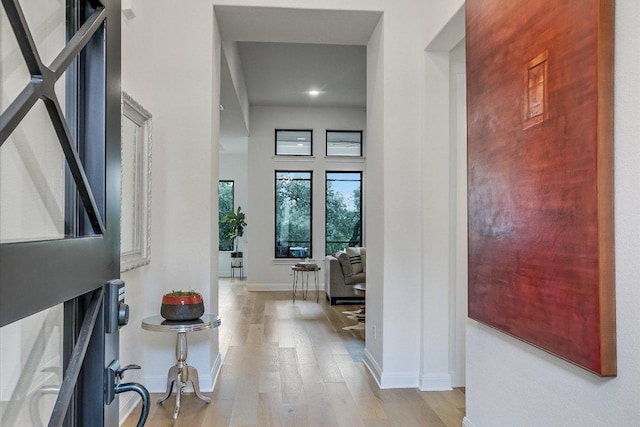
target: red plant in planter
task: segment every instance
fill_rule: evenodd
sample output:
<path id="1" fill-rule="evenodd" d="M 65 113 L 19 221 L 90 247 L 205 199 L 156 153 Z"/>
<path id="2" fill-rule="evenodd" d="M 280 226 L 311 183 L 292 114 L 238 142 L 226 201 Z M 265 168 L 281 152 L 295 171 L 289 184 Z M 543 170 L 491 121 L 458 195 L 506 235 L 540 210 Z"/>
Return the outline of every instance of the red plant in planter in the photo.
<path id="1" fill-rule="evenodd" d="M 204 313 L 204 308 L 203 299 L 200 293 L 193 291 L 173 291 L 164 295 L 163 295 L 161 307 L 161 316 L 166 319 L 172 321 L 185 321 L 199 319 Z"/>

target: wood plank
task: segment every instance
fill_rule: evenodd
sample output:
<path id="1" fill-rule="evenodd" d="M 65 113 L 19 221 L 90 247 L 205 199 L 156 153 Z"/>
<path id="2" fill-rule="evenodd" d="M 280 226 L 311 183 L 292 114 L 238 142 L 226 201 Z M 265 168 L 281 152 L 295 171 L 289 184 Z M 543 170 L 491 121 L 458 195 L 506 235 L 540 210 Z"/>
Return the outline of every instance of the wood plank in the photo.
<path id="1" fill-rule="evenodd" d="M 346 323 L 341 312 L 357 306 L 330 306 L 323 298 L 319 304 L 312 300 L 291 302 L 289 292 L 247 292 L 244 283 L 236 280 L 232 285 L 222 283 L 220 287 L 220 313 L 224 325 L 219 329 L 223 364 L 213 393 L 206 393 L 213 401 L 207 405 L 189 393 L 185 394 L 181 413 L 176 426 L 200 427 L 219 426 L 307 426 L 311 427 L 360 426 L 382 427 L 433 426 L 460 426 L 465 409 L 465 396 L 463 388 L 445 392 L 421 392 L 415 389 L 401 390 L 381 390 L 362 363 L 363 335 L 341 330 Z M 158 395 L 153 395 L 148 427 L 171 426 L 175 393 L 162 405 L 157 404 Z M 139 406 L 124 423 L 125 427 L 135 427 L 139 414 Z M 259 316 L 251 314 L 251 309 L 263 313 Z"/>

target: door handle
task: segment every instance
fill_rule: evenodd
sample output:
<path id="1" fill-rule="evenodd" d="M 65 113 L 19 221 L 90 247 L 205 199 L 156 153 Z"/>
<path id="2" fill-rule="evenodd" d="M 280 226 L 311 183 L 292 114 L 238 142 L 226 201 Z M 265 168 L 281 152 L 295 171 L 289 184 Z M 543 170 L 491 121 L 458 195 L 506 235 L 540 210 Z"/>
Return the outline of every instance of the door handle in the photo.
<path id="1" fill-rule="evenodd" d="M 123 378 L 125 371 L 133 369 L 141 369 L 140 365 L 128 365 L 121 369 L 119 360 L 115 360 L 106 368 L 105 391 L 105 398 L 106 404 L 110 404 L 115 399 L 115 395 L 125 392 L 133 391 L 139 394 L 142 400 L 142 411 L 138 422 L 137 427 L 143 427 L 148 417 L 150 406 L 150 396 L 148 390 L 142 385 L 138 383 L 119 383 Z"/>
<path id="2" fill-rule="evenodd" d="M 137 427 L 143 427 L 148 417 L 150 406 L 150 396 L 148 390 L 142 385 L 138 383 L 125 383 L 116 385 L 114 390 L 116 394 L 126 392 L 133 391 L 139 394 L 142 400 L 142 409 L 139 420 L 138 419 Z"/>

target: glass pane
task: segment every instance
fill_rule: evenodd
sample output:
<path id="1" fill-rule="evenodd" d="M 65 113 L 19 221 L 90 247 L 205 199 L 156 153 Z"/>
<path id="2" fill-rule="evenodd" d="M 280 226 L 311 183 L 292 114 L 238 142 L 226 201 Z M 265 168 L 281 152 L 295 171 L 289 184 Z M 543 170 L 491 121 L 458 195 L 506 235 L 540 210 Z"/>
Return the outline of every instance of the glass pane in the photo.
<path id="1" fill-rule="evenodd" d="M 227 228 L 226 224 L 221 223 L 220 220 L 226 214 L 234 210 L 234 181 L 220 181 L 219 184 L 219 251 L 233 251 L 233 243 L 231 239 L 225 238 Z"/>
<path id="2" fill-rule="evenodd" d="M 348 247 L 362 246 L 361 202 L 362 176 L 360 172 L 326 172 L 326 255 L 334 253 Z"/>
<path id="3" fill-rule="evenodd" d="M 0 148 L 0 243 L 22 241 L 59 239 L 65 237 L 65 188 L 66 184 L 65 169 L 66 163 L 58 140 L 43 102 L 38 101 L 20 124 Z"/>
<path id="4" fill-rule="evenodd" d="M 46 65 L 50 65 L 57 55 L 61 52 L 65 45 L 66 41 L 66 0 L 21 0 L 19 2 L 23 12 L 42 62 Z"/>
<path id="5" fill-rule="evenodd" d="M 4 427 L 45 426 L 48 422 L 62 382 L 63 344 L 63 304 L 57 306 L 8 325 L 0 329 L 0 402 L 0 425 Z"/>
<path id="6" fill-rule="evenodd" d="M 276 198 L 275 202 L 276 212 L 276 258 L 305 258 L 311 256 L 311 199 L 312 189 L 311 172 L 276 172 Z"/>
<path id="7" fill-rule="evenodd" d="M 84 117 L 79 110 L 79 99 L 82 95 L 78 89 L 78 62 L 82 56 L 86 56 L 88 46 L 84 47 L 56 82 L 54 88 L 62 113 L 80 156 L 81 161 L 87 176 L 91 176 L 92 171 L 87 168 L 91 167 L 97 169 L 97 176 L 104 176 L 104 163 L 103 159 L 104 145 L 104 129 L 95 131 L 96 137 L 87 137 L 92 134 L 93 126 L 103 127 L 103 123 L 94 123 L 88 124 L 82 121 Z M 94 182 L 91 189 L 98 209 L 104 220 L 104 183 L 101 179 L 100 182 Z M 82 217 L 77 220 L 80 224 L 78 233 L 74 232 L 70 235 L 79 235 L 86 236 L 95 234 L 91 226 L 87 214 L 83 213 Z M 104 91 L 101 87 L 100 94 L 88 101 L 91 105 L 90 110 L 96 113 L 94 117 L 98 117 L 103 104 Z M 104 67 L 92 68 L 91 77 L 99 80 L 104 74 Z M 79 144 L 82 140 L 82 134 L 80 130 L 84 125 L 85 135 L 84 142 L 89 145 L 83 147 Z M 90 160 L 96 155 L 100 158 L 96 161 Z M 94 39 L 101 37 L 99 33 L 93 35 Z M 78 194 L 76 194 L 77 200 L 81 200 Z M 92 85 L 85 81 L 84 85 Z"/>
<path id="8" fill-rule="evenodd" d="M 362 131 L 327 131 L 326 135 L 327 139 L 327 156 L 355 156 L 357 157 L 362 156 Z"/>
<path id="9" fill-rule="evenodd" d="M 0 6 L 0 109 L 0 113 L 5 111 L 10 104 L 25 87 L 30 79 L 30 75 L 11 27 L 6 14 L 4 8 Z"/>
<path id="10" fill-rule="evenodd" d="M 76 112 L 74 100 L 77 94 L 74 90 L 67 93 L 66 87 L 75 88 L 75 82 L 69 82 L 68 79 L 76 74 L 72 71 L 75 66 L 75 60 L 71 65 L 56 82 L 54 88 L 58 102 L 69 127 L 73 131 L 75 124 L 68 119 L 75 120 Z"/>
<path id="11" fill-rule="evenodd" d="M 312 156 L 312 130 L 276 130 L 276 155 L 293 155 Z"/>

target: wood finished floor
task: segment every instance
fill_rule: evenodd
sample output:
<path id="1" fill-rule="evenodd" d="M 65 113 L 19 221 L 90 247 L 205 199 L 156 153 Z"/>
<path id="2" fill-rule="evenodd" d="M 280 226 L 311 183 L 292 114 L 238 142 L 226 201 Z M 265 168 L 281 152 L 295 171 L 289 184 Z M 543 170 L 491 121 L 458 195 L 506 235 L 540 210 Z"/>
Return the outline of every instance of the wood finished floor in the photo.
<path id="1" fill-rule="evenodd" d="M 354 306 L 329 306 L 322 293 L 319 305 L 314 299 L 292 303 L 290 292 L 246 292 L 245 281 L 221 280 L 220 285 L 220 313 L 223 323 L 220 329 L 220 348 L 223 364 L 213 393 L 203 393 L 213 400 L 208 405 L 189 393 L 183 397 L 182 408 L 176 426 L 194 427 L 215 426 L 337 426 L 460 427 L 465 413 L 465 397 L 463 388 L 445 392 L 421 392 L 416 389 L 380 390 L 363 363 L 364 331 L 343 331 L 342 327 L 357 323 L 343 315 L 342 311 L 353 310 Z M 162 405 L 155 403 L 161 394 L 152 394 L 152 405 L 146 427 L 171 426 L 175 399 L 174 394 Z M 124 427 L 135 427 L 140 411 L 139 406 L 124 423 Z"/>

